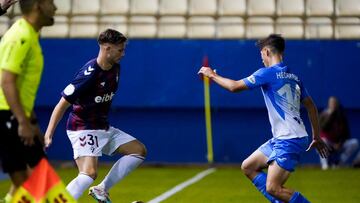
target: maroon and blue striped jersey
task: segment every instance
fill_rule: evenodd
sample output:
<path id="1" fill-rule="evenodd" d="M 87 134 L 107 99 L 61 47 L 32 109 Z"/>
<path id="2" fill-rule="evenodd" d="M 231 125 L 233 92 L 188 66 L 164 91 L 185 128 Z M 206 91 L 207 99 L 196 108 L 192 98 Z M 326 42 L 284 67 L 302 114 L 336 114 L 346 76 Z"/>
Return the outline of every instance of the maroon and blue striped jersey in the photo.
<path id="1" fill-rule="evenodd" d="M 63 90 L 62 95 L 65 100 L 72 104 L 72 109 L 69 115 L 67 123 L 67 130 L 75 131 L 78 130 L 103 129 L 109 129 L 108 114 L 111 106 L 112 100 L 118 87 L 118 81 L 119 77 L 120 65 L 116 63 L 110 70 L 103 70 L 97 63 L 96 59 L 92 59 L 80 69 L 71 83 Z"/>

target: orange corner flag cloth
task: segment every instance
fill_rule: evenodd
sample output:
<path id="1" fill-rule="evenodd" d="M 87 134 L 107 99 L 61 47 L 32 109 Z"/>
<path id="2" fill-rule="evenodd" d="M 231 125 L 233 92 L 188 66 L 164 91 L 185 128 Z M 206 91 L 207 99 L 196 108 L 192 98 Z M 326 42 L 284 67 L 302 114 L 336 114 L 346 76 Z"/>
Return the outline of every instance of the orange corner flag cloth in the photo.
<path id="1" fill-rule="evenodd" d="M 16 192 L 12 201 L 12 203 L 76 203 L 76 201 L 67 191 L 65 186 L 47 160 L 48 159 L 43 158 L 34 169 L 31 175 L 28 179 Z"/>

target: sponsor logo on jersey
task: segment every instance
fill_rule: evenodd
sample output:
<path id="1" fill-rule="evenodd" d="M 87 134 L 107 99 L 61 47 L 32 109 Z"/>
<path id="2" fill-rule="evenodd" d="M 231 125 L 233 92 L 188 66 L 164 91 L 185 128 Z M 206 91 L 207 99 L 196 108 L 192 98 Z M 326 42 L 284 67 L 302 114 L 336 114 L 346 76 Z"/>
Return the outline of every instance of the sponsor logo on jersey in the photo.
<path id="1" fill-rule="evenodd" d="M 84 75 L 90 75 L 94 69 L 94 67 L 93 69 L 90 65 L 87 69 L 87 70 L 84 71 Z"/>
<path id="2" fill-rule="evenodd" d="M 94 100 L 95 100 L 96 103 L 101 103 L 111 101 L 114 95 L 115 95 L 112 91 L 110 94 L 107 93 L 102 96 L 96 96 Z"/>
<path id="3" fill-rule="evenodd" d="M 255 84 L 256 82 L 256 80 L 254 76 L 252 75 L 247 78 L 248 79 L 250 83 Z"/>

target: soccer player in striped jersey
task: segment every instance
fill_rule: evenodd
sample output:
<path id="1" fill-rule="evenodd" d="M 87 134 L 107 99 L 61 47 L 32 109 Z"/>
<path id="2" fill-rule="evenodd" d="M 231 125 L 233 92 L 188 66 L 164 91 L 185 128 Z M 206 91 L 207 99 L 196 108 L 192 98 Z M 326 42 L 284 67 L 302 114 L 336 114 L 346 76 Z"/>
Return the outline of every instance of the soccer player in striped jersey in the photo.
<path id="1" fill-rule="evenodd" d="M 266 38 L 258 41 L 257 45 L 260 49 L 262 59 L 265 67 L 261 68 L 248 77 L 237 81 L 225 78 L 219 75 L 208 67 L 202 67 L 198 72 L 211 79 L 224 88 L 234 92 L 261 87 L 268 112 L 269 119 L 272 127 L 273 138 L 270 139 L 249 156 L 242 164 L 242 169 L 245 174 L 253 183 L 262 194 L 271 202 L 305 203 L 309 202 L 302 194 L 284 186 L 285 183 L 299 161 L 300 154 L 314 147 L 322 157 L 326 157 L 328 153 L 327 145 L 320 139 L 319 132 L 318 113 L 315 105 L 300 79 L 295 74 L 291 73 L 290 69 L 283 61 L 283 53 L 285 49 L 285 41 L 280 35 L 272 34 Z M 302 120 L 300 116 L 300 104 L 304 105 L 308 112 L 312 128 L 313 137 L 310 146 L 308 143 L 308 135 L 306 131 Z M 268 168 L 267 174 L 261 170 Z"/>
<path id="2" fill-rule="evenodd" d="M 89 194 L 99 202 L 111 202 L 108 194 L 109 190 L 113 185 L 121 180 L 129 173 L 142 163 L 145 158 L 146 152 L 145 146 L 140 142 L 130 135 L 116 128 L 109 125 L 108 118 L 108 114 L 111 107 L 112 100 L 118 88 L 120 66 L 118 62 L 123 57 L 127 39 L 124 35 L 117 31 L 112 29 L 107 29 L 99 35 L 98 40 L 100 49 L 98 57 L 89 61 L 80 69 L 71 83 L 63 90 L 61 99 L 54 109 L 45 134 L 45 146 L 47 147 L 51 144 L 53 135 L 56 127 L 68 107 L 72 106 L 67 123 L 67 133 L 72 145 L 74 154 L 74 158 L 79 170 L 79 175 L 67 185 L 67 190 L 72 194 L 75 199 L 78 199 L 97 177 L 97 169 L 98 157 L 104 154 L 110 155 L 119 154 L 123 155 L 113 166 L 103 181 L 98 185 L 90 188 Z"/>

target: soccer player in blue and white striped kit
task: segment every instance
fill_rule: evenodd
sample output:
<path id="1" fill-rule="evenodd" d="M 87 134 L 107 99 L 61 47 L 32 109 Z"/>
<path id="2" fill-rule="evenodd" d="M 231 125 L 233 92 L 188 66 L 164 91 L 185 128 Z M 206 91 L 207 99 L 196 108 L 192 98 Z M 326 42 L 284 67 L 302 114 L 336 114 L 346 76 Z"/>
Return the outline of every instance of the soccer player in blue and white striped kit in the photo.
<path id="1" fill-rule="evenodd" d="M 72 106 L 72 111 L 70 112 L 67 124 L 67 133 L 72 145 L 74 154 L 74 158 L 79 170 L 79 175 L 67 185 L 67 189 L 74 198 L 78 199 L 89 186 L 93 183 L 97 176 L 97 169 L 98 157 L 104 154 L 110 155 L 119 154 L 123 155 L 113 166 L 102 182 L 98 185 L 90 188 L 89 194 L 99 202 L 106 203 L 111 202 L 108 192 L 111 187 L 121 180 L 143 162 L 146 155 L 146 150 L 144 145 L 139 141 L 130 135 L 116 128 L 109 125 L 108 118 L 108 114 L 111 107 L 112 100 L 118 88 L 120 66 L 118 62 L 124 55 L 127 38 L 121 33 L 112 29 L 107 29 L 99 35 L 98 42 L 100 49 L 98 57 L 89 61 L 80 69 L 71 83 L 63 90 L 61 99 L 54 109 L 45 134 L 45 146 L 48 147 L 52 142 L 53 135 L 57 125 L 63 116 L 67 108 Z"/>
<path id="2" fill-rule="evenodd" d="M 289 68 L 283 61 L 283 53 L 285 49 L 285 42 L 284 38 L 276 34 L 271 34 L 266 38 L 258 41 L 257 45 L 260 49 L 262 59 L 265 67 L 258 70 L 248 77 L 237 81 L 222 77 L 208 67 L 202 67 L 198 72 L 209 78 L 227 90 L 234 92 L 261 87 L 268 112 L 269 119 L 271 124 L 273 137 L 261 146 L 246 159 L 242 164 L 242 169 L 244 173 L 253 183 L 262 194 L 271 202 L 305 203 L 309 202 L 302 194 L 284 186 L 285 183 L 299 161 L 300 154 L 315 147 L 321 156 L 325 158 L 328 154 L 328 149 L 326 145 L 320 138 L 319 133 L 318 112 L 316 107 L 299 78 L 295 74 L 291 73 Z M 300 104 L 304 105 L 308 112 L 312 128 L 313 137 L 310 146 L 308 143 L 308 135 L 306 131 L 302 120 L 300 116 Z M 261 170 L 268 168 L 267 174 Z"/>

